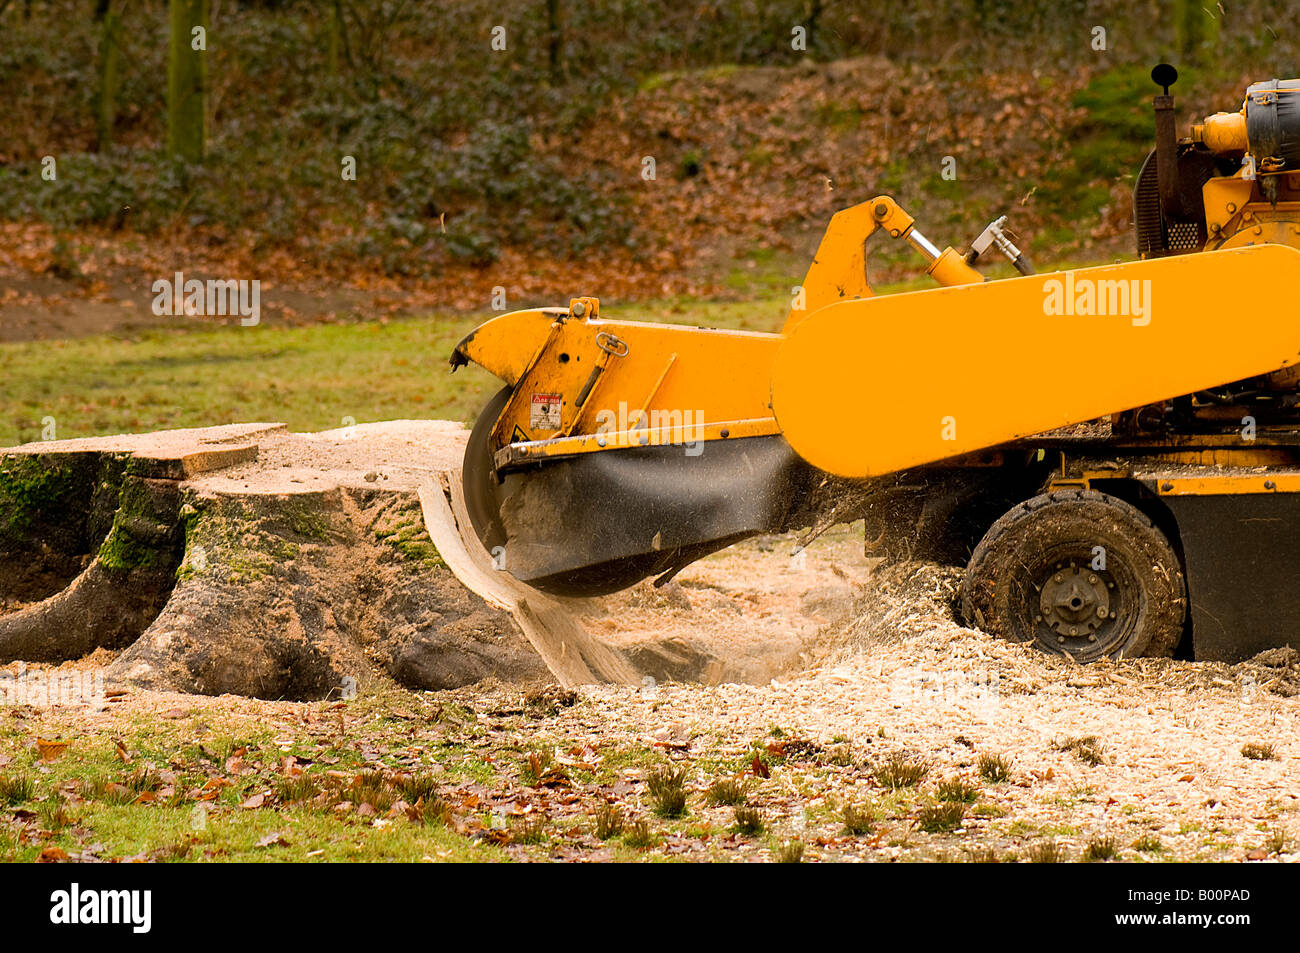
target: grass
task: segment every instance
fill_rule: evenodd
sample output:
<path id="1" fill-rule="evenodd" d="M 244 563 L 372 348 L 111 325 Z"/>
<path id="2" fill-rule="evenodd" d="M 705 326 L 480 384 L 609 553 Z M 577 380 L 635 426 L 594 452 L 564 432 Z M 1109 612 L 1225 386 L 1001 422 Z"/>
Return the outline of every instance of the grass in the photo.
<path id="1" fill-rule="evenodd" d="M 1085 847 L 1082 858 L 1084 862 L 1100 862 L 1114 859 L 1118 853 L 1115 839 L 1109 836 L 1105 837 L 1093 836 Z"/>
<path id="2" fill-rule="evenodd" d="M 957 801 L 942 801 L 937 804 L 926 806 L 919 813 L 917 823 L 921 830 L 931 833 L 939 833 L 950 832 L 960 827 L 965 815 L 966 805 Z"/>
<path id="3" fill-rule="evenodd" d="M 411 807 L 413 818 L 426 825 L 433 825 L 437 824 L 446 825 L 452 821 L 452 812 L 450 804 L 440 795 L 433 794 L 426 797 L 419 798 Z"/>
<path id="4" fill-rule="evenodd" d="M 548 817 L 543 814 L 531 814 L 518 819 L 511 824 L 510 833 L 510 839 L 511 843 L 527 845 L 541 844 L 547 841 L 550 822 Z"/>
<path id="5" fill-rule="evenodd" d="M 444 362 L 454 345 L 476 319 L 457 317 L 297 328 L 269 327 L 150 331 L 128 337 L 98 336 L 67 340 L 8 343 L 0 347 L 0 405 L 7 413 L 0 420 L 0 445 L 40 439 L 42 417 L 54 416 L 60 438 L 250 421 L 283 421 L 296 430 L 321 430 L 370 421 L 407 417 L 437 417 L 470 422 L 495 388 L 496 380 L 478 368 L 464 368 L 452 378 Z"/>
<path id="6" fill-rule="evenodd" d="M 686 815 L 687 795 L 685 789 L 686 768 L 675 768 L 669 765 L 652 769 L 647 778 L 648 792 L 657 815 L 666 818 L 677 818 Z"/>
<path id="7" fill-rule="evenodd" d="M 553 751 L 546 748 L 539 748 L 528 753 L 524 764 L 521 769 L 521 778 L 525 784 L 533 786 L 554 781 L 562 781 L 567 779 L 567 771 L 561 766 L 555 763 Z"/>
<path id="8" fill-rule="evenodd" d="M 622 834 L 625 826 L 625 821 L 621 810 L 615 804 L 603 803 L 597 806 L 594 815 L 594 832 L 597 838 L 603 841 L 609 840 Z"/>
<path id="9" fill-rule="evenodd" d="M 281 779 L 275 784 L 273 789 L 277 801 L 282 804 L 291 804 L 309 801 L 320 795 L 321 791 L 315 777 L 304 773 L 294 777 Z"/>
<path id="10" fill-rule="evenodd" d="M 765 828 L 762 812 L 758 808 L 746 805 L 735 807 L 735 817 L 734 830 L 743 835 L 755 836 L 762 833 Z"/>
<path id="11" fill-rule="evenodd" d="M 1146 834 L 1134 841 L 1131 846 L 1135 850 L 1141 853 L 1160 853 L 1166 849 L 1158 836 L 1154 834 Z"/>
<path id="12" fill-rule="evenodd" d="M 940 782 L 937 789 L 937 796 L 942 801 L 957 802 L 967 804 L 972 804 L 978 800 L 981 791 L 978 786 L 959 778 L 953 778 Z"/>
<path id="13" fill-rule="evenodd" d="M 58 832 L 70 826 L 76 820 L 62 796 L 56 793 L 40 805 L 39 814 L 42 826 L 47 831 Z"/>
<path id="14" fill-rule="evenodd" d="M 1072 752 L 1081 761 L 1089 765 L 1094 766 L 1106 763 L 1105 749 L 1103 744 L 1096 735 L 1086 735 L 1053 741 L 1051 747 L 1055 750 Z"/>
<path id="15" fill-rule="evenodd" d="M 917 786 L 929 770 L 928 764 L 922 760 L 896 751 L 888 756 L 876 765 L 872 773 L 873 778 L 880 786 L 894 790 Z"/>
<path id="16" fill-rule="evenodd" d="M 775 860 L 779 863 L 801 863 L 805 850 L 805 846 L 803 842 L 798 840 L 791 840 L 781 845 L 775 852 Z"/>
<path id="17" fill-rule="evenodd" d="M 416 774 L 399 779 L 396 785 L 397 789 L 403 800 L 411 804 L 421 801 L 429 802 L 438 796 L 439 786 L 435 778 L 429 774 Z"/>
<path id="18" fill-rule="evenodd" d="M 32 779 L 24 774 L 0 776 L 0 806 L 14 806 L 30 800 L 33 796 L 35 788 Z"/>
<path id="19" fill-rule="evenodd" d="M 994 848 L 979 848 L 975 849 L 968 849 L 966 853 L 966 861 L 970 863 L 993 863 L 1014 862 L 1017 858 L 1014 851 L 1005 855 L 999 854 Z"/>
<path id="20" fill-rule="evenodd" d="M 723 778 L 715 781 L 706 792 L 706 802 L 712 806 L 736 806 L 744 803 L 746 799 L 745 786 L 742 780 L 734 778 Z"/>
<path id="21" fill-rule="evenodd" d="M 842 815 L 845 830 L 851 835 L 860 836 L 870 833 L 874 825 L 873 812 L 868 808 L 850 803 L 843 806 Z"/>
<path id="22" fill-rule="evenodd" d="M 1047 839 L 1031 846 L 1027 852 L 1027 858 L 1032 863 L 1061 863 L 1066 861 L 1066 850 L 1054 840 Z"/>
<path id="23" fill-rule="evenodd" d="M 979 756 L 977 767 L 980 777 L 987 782 L 993 784 L 1004 783 L 1010 780 L 1012 776 L 1012 764 L 1000 754 L 986 753 Z"/>
<path id="24" fill-rule="evenodd" d="M 315 431 L 386 419 L 433 418 L 472 422 L 500 382 L 475 365 L 451 374 L 446 362 L 454 345 L 473 328 L 495 314 L 444 314 L 390 321 L 301 327 L 209 327 L 192 325 L 130 334 L 0 344 L 0 447 L 41 439 L 42 417 L 54 417 L 59 438 L 66 438 L 251 421 L 283 421 L 293 430 Z M 760 330 L 779 330 L 787 301 L 776 297 L 755 302 L 659 301 L 601 309 L 604 317 Z"/>
<path id="25" fill-rule="evenodd" d="M 659 840 L 658 835 L 652 832 L 647 821 L 643 819 L 639 819 L 633 824 L 624 837 L 623 841 L 626 846 L 636 849 L 645 849 L 655 846 Z"/>
<path id="26" fill-rule="evenodd" d="M 1242 756 L 1248 759 L 1255 760 L 1276 760 L 1277 756 L 1274 746 L 1269 743 L 1250 742 L 1243 745 L 1241 752 Z"/>

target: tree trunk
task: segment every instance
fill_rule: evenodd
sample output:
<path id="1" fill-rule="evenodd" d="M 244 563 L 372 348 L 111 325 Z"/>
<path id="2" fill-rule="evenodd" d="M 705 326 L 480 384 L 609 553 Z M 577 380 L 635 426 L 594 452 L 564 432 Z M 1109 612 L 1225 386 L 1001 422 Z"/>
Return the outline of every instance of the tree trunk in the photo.
<path id="1" fill-rule="evenodd" d="M 206 39 L 208 23 L 208 0 L 170 0 L 170 40 L 168 66 L 168 130 L 167 147 L 170 154 L 188 162 L 196 162 L 202 159 L 206 144 L 206 94 L 207 90 Z M 195 28 L 201 28 L 201 36 L 195 36 Z"/>
<path id="2" fill-rule="evenodd" d="M 559 20 L 559 12 L 560 0 L 546 0 L 546 5 L 548 32 L 548 61 L 551 84 L 557 85 L 561 82 L 560 67 L 560 56 L 562 41 L 562 35 Z"/>
<path id="3" fill-rule="evenodd" d="M 342 0 L 333 0 L 330 6 L 330 16 L 328 30 L 328 71 L 331 79 L 337 79 L 340 69 L 340 55 L 343 42 L 343 16 L 341 6 Z"/>
<path id="4" fill-rule="evenodd" d="M 99 64 L 100 72 L 96 108 L 97 134 L 98 148 L 100 152 L 106 151 L 111 147 L 116 116 L 116 99 L 119 81 L 121 19 L 119 14 L 105 10 L 102 19 Z"/>

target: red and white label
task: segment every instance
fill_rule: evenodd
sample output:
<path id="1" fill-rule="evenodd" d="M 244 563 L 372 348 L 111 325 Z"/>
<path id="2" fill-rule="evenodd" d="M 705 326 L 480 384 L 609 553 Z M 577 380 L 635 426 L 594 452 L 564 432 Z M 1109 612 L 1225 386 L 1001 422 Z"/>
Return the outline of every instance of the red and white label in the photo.
<path id="1" fill-rule="evenodd" d="M 558 394 L 543 394 L 533 393 L 530 412 L 530 429 L 534 431 L 558 431 L 562 428 L 561 417 L 562 396 Z"/>

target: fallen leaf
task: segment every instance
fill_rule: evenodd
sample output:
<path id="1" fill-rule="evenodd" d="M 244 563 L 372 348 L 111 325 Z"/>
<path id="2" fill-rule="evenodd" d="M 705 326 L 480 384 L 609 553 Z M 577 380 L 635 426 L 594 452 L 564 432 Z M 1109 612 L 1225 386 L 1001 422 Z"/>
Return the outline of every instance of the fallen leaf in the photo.
<path id="1" fill-rule="evenodd" d="M 38 863 L 52 863 L 68 861 L 68 853 L 59 847 L 52 846 L 48 846 L 39 853 L 37 860 Z"/>
<path id="2" fill-rule="evenodd" d="M 768 767 L 763 761 L 760 756 L 756 753 L 753 758 L 751 765 L 752 770 L 754 775 L 763 778 L 770 778 L 770 771 Z"/>
<path id="3" fill-rule="evenodd" d="M 70 742 L 49 740 L 38 738 L 37 745 L 39 752 L 39 757 L 41 761 L 48 762 L 56 760 L 62 756 L 69 746 Z"/>
<path id="4" fill-rule="evenodd" d="M 257 847 L 268 847 L 272 846 L 287 847 L 289 843 L 280 832 L 273 832 L 260 839 L 256 844 Z"/>
<path id="5" fill-rule="evenodd" d="M 248 809 L 257 809 L 262 807 L 265 802 L 265 795 L 261 792 L 247 799 L 241 804 L 241 808 Z"/>

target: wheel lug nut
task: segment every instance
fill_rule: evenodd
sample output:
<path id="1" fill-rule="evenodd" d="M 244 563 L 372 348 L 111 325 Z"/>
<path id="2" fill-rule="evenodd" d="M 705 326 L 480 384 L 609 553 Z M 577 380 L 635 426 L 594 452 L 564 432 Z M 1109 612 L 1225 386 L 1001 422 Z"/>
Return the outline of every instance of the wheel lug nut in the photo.
<path id="1" fill-rule="evenodd" d="M 1095 612 L 1099 618 L 1104 618 L 1106 615 L 1106 609 L 1100 605 Z"/>
<path id="2" fill-rule="evenodd" d="M 1096 635 L 1094 635 L 1090 634 L 1088 637 L 1088 641 L 1094 643 L 1097 641 Z"/>
<path id="3" fill-rule="evenodd" d="M 1094 584 L 1098 581 L 1096 575 L 1089 575 L 1089 583 Z"/>

